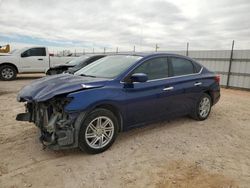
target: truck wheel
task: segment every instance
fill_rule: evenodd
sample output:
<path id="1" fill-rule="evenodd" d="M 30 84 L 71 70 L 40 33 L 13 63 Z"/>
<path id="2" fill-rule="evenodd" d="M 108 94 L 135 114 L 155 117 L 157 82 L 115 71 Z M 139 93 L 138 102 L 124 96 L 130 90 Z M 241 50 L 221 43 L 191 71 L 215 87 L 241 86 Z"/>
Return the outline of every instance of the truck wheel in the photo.
<path id="1" fill-rule="evenodd" d="M 0 67 L 0 79 L 5 81 L 14 80 L 16 78 L 17 72 L 15 68 L 16 67 L 14 67 L 10 65 L 4 65 Z"/>
<path id="2" fill-rule="evenodd" d="M 79 148 L 84 151 L 88 153 L 95 154 L 100 153 L 106 150 L 112 145 L 115 140 L 118 133 L 118 123 L 117 119 L 114 114 L 110 111 L 105 109 L 99 108 L 100 109 L 96 109 L 89 114 L 87 115 L 86 119 L 82 120 L 82 121 L 79 133 Z"/>

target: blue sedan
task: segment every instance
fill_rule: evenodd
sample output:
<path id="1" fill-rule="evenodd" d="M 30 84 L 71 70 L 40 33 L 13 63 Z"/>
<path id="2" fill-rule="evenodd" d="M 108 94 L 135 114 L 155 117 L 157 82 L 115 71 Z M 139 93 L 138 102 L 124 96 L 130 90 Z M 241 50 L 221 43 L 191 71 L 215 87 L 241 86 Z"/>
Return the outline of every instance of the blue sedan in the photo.
<path id="1" fill-rule="evenodd" d="M 197 120 L 203 121 L 209 116 L 212 106 L 220 99 L 220 88 L 219 84 L 220 78 L 212 72 L 193 60 L 187 57 L 173 54 L 157 53 L 152 54 L 147 54 L 113 55 L 102 58 L 76 72 L 74 75 L 68 74 L 55 75 L 39 79 L 24 87 L 18 94 L 17 99 L 20 102 L 25 102 L 26 112 L 17 115 L 16 119 L 20 121 L 25 121 L 34 122 L 41 132 L 40 139 L 43 145 L 53 149 L 63 149 L 80 147 L 80 149 L 93 154 L 102 152 L 108 149 L 115 140 L 119 132 L 126 131 L 135 127 L 180 116 L 188 115 Z"/>

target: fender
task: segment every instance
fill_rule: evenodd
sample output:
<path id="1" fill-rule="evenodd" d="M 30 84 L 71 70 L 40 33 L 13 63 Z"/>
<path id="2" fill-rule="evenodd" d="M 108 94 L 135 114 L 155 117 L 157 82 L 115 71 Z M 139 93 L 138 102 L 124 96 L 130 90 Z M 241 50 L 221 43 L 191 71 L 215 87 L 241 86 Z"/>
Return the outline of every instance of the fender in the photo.
<path id="1" fill-rule="evenodd" d="M 124 111 L 126 96 L 125 98 L 125 93 L 121 90 L 117 88 L 113 87 L 114 88 L 108 87 L 105 87 L 101 88 L 95 88 L 95 90 L 89 89 L 71 93 L 66 96 L 73 99 L 72 100 L 69 104 L 65 106 L 65 111 L 67 112 L 86 111 L 86 109 L 90 109 L 103 104 L 108 104 L 116 107 L 120 112 Z"/>
<path id="2" fill-rule="evenodd" d="M 6 65 L 13 66 L 16 70 L 18 74 L 19 72 L 19 71 L 16 65 L 12 63 L 8 62 L 2 62 L 4 63 L 0 63 L 0 67 L 4 65 Z"/>

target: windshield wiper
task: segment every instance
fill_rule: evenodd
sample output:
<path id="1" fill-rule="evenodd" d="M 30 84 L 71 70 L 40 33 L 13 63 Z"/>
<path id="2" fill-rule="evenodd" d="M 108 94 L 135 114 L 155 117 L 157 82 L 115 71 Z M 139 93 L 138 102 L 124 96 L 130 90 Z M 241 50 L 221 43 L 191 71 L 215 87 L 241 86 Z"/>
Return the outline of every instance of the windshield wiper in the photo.
<path id="1" fill-rule="evenodd" d="M 84 74 L 80 74 L 80 76 L 91 77 L 96 78 L 96 76 Z"/>

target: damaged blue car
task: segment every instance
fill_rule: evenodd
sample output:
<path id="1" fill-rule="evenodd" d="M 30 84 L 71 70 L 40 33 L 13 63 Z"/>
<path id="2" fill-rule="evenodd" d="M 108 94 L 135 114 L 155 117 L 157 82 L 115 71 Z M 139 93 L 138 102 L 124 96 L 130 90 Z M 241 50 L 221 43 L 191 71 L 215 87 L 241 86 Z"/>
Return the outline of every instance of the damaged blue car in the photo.
<path id="1" fill-rule="evenodd" d="M 108 149 L 114 142 L 119 132 L 154 122 L 181 116 L 189 115 L 197 120 L 204 120 L 208 117 L 212 106 L 220 99 L 220 88 L 219 84 L 220 78 L 212 72 L 193 60 L 187 57 L 173 54 L 157 53 L 153 54 L 145 54 L 117 55 L 107 56 L 77 71 L 74 75 L 68 74 L 63 74 L 46 77 L 36 80 L 22 89 L 17 96 L 17 101 L 25 103 L 26 112 L 17 115 L 16 119 L 20 121 L 26 121 L 33 122 L 40 130 L 41 134 L 40 139 L 44 146 L 54 149 L 79 148 L 89 153 L 99 153 Z"/>

